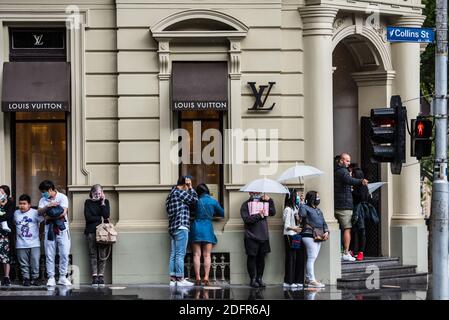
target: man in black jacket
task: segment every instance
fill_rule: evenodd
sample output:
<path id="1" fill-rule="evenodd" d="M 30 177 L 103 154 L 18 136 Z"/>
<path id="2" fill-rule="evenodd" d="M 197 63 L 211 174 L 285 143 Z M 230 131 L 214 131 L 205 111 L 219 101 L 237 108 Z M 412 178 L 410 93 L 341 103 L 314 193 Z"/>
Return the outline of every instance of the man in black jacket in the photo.
<path id="1" fill-rule="evenodd" d="M 363 179 L 356 179 L 351 177 L 348 168 L 351 162 L 350 154 L 343 153 L 335 164 L 334 173 L 334 200 L 335 218 L 339 221 L 340 229 L 343 230 L 343 239 L 344 253 L 342 259 L 345 261 L 356 261 L 349 253 L 349 249 L 351 238 L 351 231 L 352 225 L 351 220 L 353 211 L 352 186 L 361 185 L 367 185 L 369 180 Z"/>
<path id="2" fill-rule="evenodd" d="M 244 222 L 245 232 L 245 236 L 244 238 L 247 257 L 247 268 L 251 281 L 250 283 L 251 287 L 266 287 L 262 280 L 265 264 L 265 255 L 271 251 L 269 241 L 268 225 L 266 217 L 269 216 L 274 216 L 276 212 L 273 200 L 266 195 L 250 192 L 250 198 L 242 204 L 240 212 Z M 249 203 L 253 201 L 268 202 L 268 213 L 263 210 L 256 214 L 252 214 L 249 210 Z"/>

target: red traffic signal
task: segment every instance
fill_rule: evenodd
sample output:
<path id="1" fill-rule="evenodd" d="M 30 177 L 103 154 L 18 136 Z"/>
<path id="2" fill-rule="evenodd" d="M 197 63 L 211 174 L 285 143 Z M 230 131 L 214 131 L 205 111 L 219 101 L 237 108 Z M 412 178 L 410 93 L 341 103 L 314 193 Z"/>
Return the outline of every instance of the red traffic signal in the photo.
<path id="1" fill-rule="evenodd" d="M 411 143 L 412 141 L 411 150 L 411 156 L 415 156 L 418 160 L 424 157 L 427 157 L 431 155 L 432 139 L 433 124 L 431 120 L 426 119 L 422 117 L 417 118 L 412 120 L 412 127 L 413 129 Z"/>
<path id="2" fill-rule="evenodd" d="M 420 119 L 418 118 L 415 123 L 415 139 L 428 139 L 432 137 L 432 121 L 424 119 Z"/>

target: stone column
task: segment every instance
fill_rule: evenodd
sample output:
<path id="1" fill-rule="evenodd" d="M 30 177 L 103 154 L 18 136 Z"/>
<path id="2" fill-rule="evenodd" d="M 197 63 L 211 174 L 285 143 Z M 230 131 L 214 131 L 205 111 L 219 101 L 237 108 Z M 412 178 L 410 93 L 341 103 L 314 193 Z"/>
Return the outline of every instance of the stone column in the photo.
<path id="1" fill-rule="evenodd" d="M 418 266 L 418 271 L 427 271 L 427 231 L 421 209 L 420 182 L 420 168 L 419 163 L 414 157 L 410 157 L 410 136 L 407 134 L 406 145 L 406 161 L 403 165 L 401 175 L 393 176 L 393 214 L 391 224 L 391 256 L 400 256 L 403 264 L 413 264 Z M 420 43 L 393 43 L 391 47 L 393 59 L 393 66 L 396 72 L 396 77 L 393 89 L 393 93 L 401 96 L 403 103 L 407 108 L 408 119 L 416 118 L 419 112 L 420 102 L 420 51 Z M 420 27 L 425 19 L 421 14 L 414 16 L 406 16 L 399 18 L 394 25 L 404 27 Z"/>
<path id="2" fill-rule="evenodd" d="M 170 85 L 171 73 L 170 50 L 170 44 L 168 39 L 156 39 L 160 42 L 158 44 L 159 66 L 159 73 L 158 77 L 159 81 L 159 102 L 160 126 L 159 130 L 160 134 L 160 184 L 165 185 L 173 184 L 176 180 L 174 176 L 175 165 L 170 160 L 170 155 L 172 144 L 171 138 L 172 118 L 170 103 Z"/>
<path id="3" fill-rule="evenodd" d="M 321 207 L 331 231 L 330 239 L 323 244 L 316 266 L 317 278 L 326 283 L 336 283 L 336 279 L 340 277 L 341 272 L 340 255 L 340 232 L 334 216 L 333 175 L 333 103 L 332 80 L 332 46 L 333 24 L 338 9 L 314 5 L 301 8 L 300 12 L 303 24 L 304 70 L 304 95 L 305 129 L 305 160 L 307 165 L 311 165 L 324 171 L 324 175 L 306 181 L 306 191 L 315 190 L 320 193 L 321 201 Z"/>
<path id="4" fill-rule="evenodd" d="M 388 71 L 381 71 L 357 72 L 351 74 L 358 87 L 358 108 L 359 110 L 358 117 L 366 116 L 370 116 L 370 110 L 373 108 L 389 107 L 389 101 L 392 94 L 392 85 L 395 78 L 395 72 L 390 70 Z M 387 182 L 386 186 L 382 187 L 381 198 L 381 209 L 379 213 L 382 214 L 381 219 L 381 253 L 386 256 L 390 255 L 390 236 L 391 220 L 393 209 L 394 192 L 393 187 L 393 179 L 388 165 L 385 163 L 381 165 L 381 181 Z"/>

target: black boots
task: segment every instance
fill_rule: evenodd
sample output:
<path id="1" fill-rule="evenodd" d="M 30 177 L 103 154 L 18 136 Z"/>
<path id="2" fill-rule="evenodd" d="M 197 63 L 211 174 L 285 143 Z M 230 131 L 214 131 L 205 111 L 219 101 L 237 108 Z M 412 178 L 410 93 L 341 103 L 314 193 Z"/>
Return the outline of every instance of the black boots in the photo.
<path id="1" fill-rule="evenodd" d="M 257 283 L 259 287 L 266 287 L 266 284 L 263 282 L 262 277 L 258 277 L 256 280 Z"/>
<path id="2" fill-rule="evenodd" d="M 258 288 L 259 286 L 259 284 L 256 280 L 256 278 L 252 278 L 250 284 L 250 286 L 254 288 Z"/>

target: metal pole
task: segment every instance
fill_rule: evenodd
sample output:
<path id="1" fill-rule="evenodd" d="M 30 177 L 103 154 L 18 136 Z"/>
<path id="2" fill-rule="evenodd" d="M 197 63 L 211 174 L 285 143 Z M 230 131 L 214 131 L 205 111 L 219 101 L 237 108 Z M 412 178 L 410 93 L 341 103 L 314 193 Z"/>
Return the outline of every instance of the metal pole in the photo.
<path id="1" fill-rule="evenodd" d="M 433 243 L 432 252 L 433 280 L 433 299 L 438 300 L 449 300 L 449 284 L 448 245 L 448 210 L 449 190 L 446 171 L 447 165 L 447 73 L 448 50 L 447 37 L 447 0 L 436 0 L 436 44 L 435 67 L 435 108 L 434 112 L 435 124 L 435 165 L 439 167 L 439 172 L 437 172 L 437 180 L 434 180 L 432 191 L 433 223 L 433 234 L 432 239 Z"/>

